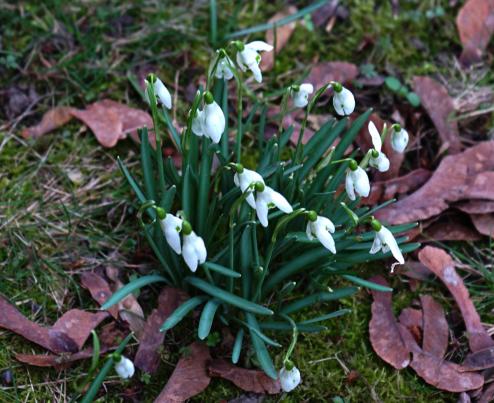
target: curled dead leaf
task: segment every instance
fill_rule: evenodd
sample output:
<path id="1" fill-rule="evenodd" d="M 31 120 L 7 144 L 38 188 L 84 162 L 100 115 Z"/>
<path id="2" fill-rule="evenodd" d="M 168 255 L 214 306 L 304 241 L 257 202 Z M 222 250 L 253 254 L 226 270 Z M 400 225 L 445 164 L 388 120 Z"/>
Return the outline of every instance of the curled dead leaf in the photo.
<path id="1" fill-rule="evenodd" d="M 358 67 L 352 63 L 335 61 L 333 62 L 321 62 L 315 65 L 311 70 L 311 72 L 305 81 L 313 84 L 314 88 L 317 89 L 327 84 L 331 81 L 337 81 L 341 83 L 348 83 L 355 79 L 358 75 Z"/>
<path id="2" fill-rule="evenodd" d="M 97 302 L 101 305 L 111 297 L 112 292 L 108 283 L 103 277 L 95 273 L 91 272 L 85 272 L 80 275 L 81 285 L 88 290 L 93 298 Z M 115 306 L 108 309 L 108 311 L 115 319 L 118 319 L 118 308 Z"/>
<path id="3" fill-rule="evenodd" d="M 222 359 L 214 359 L 208 367 L 209 375 L 213 377 L 220 377 L 230 381 L 243 390 L 249 392 L 275 394 L 280 393 L 281 389 L 280 384 L 278 380 L 274 380 L 268 376 L 263 371 L 257 370 L 251 370 L 238 367 Z"/>
<path id="4" fill-rule="evenodd" d="M 418 256 L 420 261 L 431 270 L 434 274 L 440 278 L 453 296 L 460 310 L 464 320 L 468 336 L 469 345 L 472 352 L 474 352 L 494 346 L 494 341 L 489 335 L 482 325 L 480 318 L 470 298 L 469 293 L 463 282 L 462 278 L 456 272 L 452 258 L 444 251 L 438 248 L 427 246 L 420 251 Z"/>
<path id="5" fill-rule="evenodd" d="M 392 293 L 372 290 L 373 300 L 371 308 L 372 317 L 369 323 L 370 341 L 375 352 L 385 361 L 397 369 L 402 369 L 408 366 L 410 359 L 409 351 L 402 340 L 399 331 L 396 320 L 393 314 L 391 305 L 392 297 Z M 389 286 L 382 276 L 376 276 L 368 280 L 381 285 Z"/>
<path id="6" fill-rule="evenodd" d="M 207 372 L 207 365 L 211 358 L 208 348 L 203 343 L 195 342 L 188 347 L 188 354 L 179 360 L 172 374 L 160 395 L 156 398 L 155 403 L 177 403 L 184 402 L 188 399 L 198 394 L 207 388 L 210 382 L 210 378 Z"/>
<path id="7" fill-rule="evenodd" d="M 185 292 L 169 287 L 165 287 L 160 294 L 158 301 L 158 307 L 152 311 L 144 325 L 142 333 L 139 339 L 139 347 L 134 360 L 135 365 L 142 370 L 149 373 L 153 373 L 158 369 L 160 356 L 159 348 L 163 343 L 165 336 L 165 332 L 161 332 L 160 328 L 168 317 L 186 298 Z"/>
<path id="8" fill-rule="evenodd" d="M 494 237 L 494 214 L 493 213 L 489 214 L 471 214 L 472 221 L 474 225 L 478 232 L 489 237 Z"/>
<path id="9" fill-rule="evenodd" d="M 443 309 L 440 304 L 435 301 L 430 295 L 424 295 L 420 297 L 422 307 L 423 317 L 423 340 L 422 347 L 423 351 L 429 353 L 438 358 L 443 358 L 447 350 L 449 337 L 449 329 Z"/>

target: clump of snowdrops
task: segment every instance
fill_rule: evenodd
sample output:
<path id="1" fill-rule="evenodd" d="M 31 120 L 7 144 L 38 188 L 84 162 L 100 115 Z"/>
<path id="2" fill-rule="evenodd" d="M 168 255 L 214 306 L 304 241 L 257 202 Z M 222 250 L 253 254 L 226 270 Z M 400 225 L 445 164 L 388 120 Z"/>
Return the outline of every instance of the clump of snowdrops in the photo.
<path id="1" fill-rule="evenodd" d="M 344 309 L 317 316 L 311 315 L 317 303 L 319 312 L 331 301 L 350 296 L 358 290 L 358 286 L 383 288 L 352 274 L 352 267 L 364 262 L 392 257 L 396 264 L 404 264 L 403 253 L 416 248 L 415 244 L 404 244 L 406 238 L 393 235 L 408 230 L 411 226 L 387 227 L 372 216 L 378 208 L 359 207 L 359 200 L 369 196 L 371 185 L 368 175 L 369 170 L 387 171 L 391 162 L 381 150 L 385 137 L 391 135 L 393 149 L 403 153 L 408 141 L 408 133 L 396 124 L 380 133 L 371 121 L 367 126 L 374 148 L 344 154 L 368 119 L 370 110 L 350 121 L 347 117 L 355 111 L 355 97 L 339 82 L 330 82 L 316 90 L 311 83 L 294 83 L 280 93 L 279 127 L 277 133 L 269 139 L 266 135 L 267 104 L 250 87 L 252 76 L 257 83 L 262 83 L 261 52 L 270 52 L 273 46 L 261 41 L 246 43 L 236 41 L 217 51 L 208 72 L 206 88 L 198 88 L 180 134 L 167 113 L 172 107 L 172 96 L 164 83 L 154 75 L 148 75 L 145 97 L 151 109 L 154 125 L 152 133 L 146 127 L 140 131 L 141 145 L 142 185 L 137 182 L 124 164 L 119 163 L 139 202 L 138 217 L 144 234 L 159 263 L 156 272 L 133 280 L 111 297 L 104 307 L 112 306 L 130 292 L 149 284 L 159 282 L 185 290 L 190 297 L 162 324 L 161 331 L 170 330 L 194 310 L 201 310 L 196 336 L 202 340 L 209 338 L 213 329 L 227 326 L 236 333 L 230 360 L 236 364 L 244 353 L 273 379 L 279 378 L 283 390 L 289 392 L 301 382 L 301 375 L 291 358 L 299 332 L 322 332 L 332 318 L 348 312 Z M 308 117 L 324 94 L 330 94 L 335 118 L 329 119 L 304 145 L 302 141 Z M 298 133 L 293 126 L 283 127 L 283 117 L 292 108 L 304 108 L 305 116 Z M 177 168 L 171 157 L 163 159 L 162 146 L 164 141 L 172 143 L 181 157 L 181 167 Z M 244 158 L 250 149 L 258 150 L 259 157 L 254 166 Z M 279 344 L 281 332 L 289 332 L 292 340 L 288 346 Z M 336 276 L 343 276 L 349 285 L 334 289 Z M 150 145 L 150 134 L 155 135 L 155 146 Z M 272 356 L 277 356 L 278 367 L 274 365 Z"/>

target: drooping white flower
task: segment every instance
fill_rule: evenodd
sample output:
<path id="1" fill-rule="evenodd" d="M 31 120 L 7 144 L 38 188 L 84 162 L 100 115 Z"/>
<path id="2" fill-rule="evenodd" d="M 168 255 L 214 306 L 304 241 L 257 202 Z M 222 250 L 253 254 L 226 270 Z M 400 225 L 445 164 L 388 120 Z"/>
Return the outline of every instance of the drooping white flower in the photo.
<path id="1" fill-rule="evenodd" d="M 289 392 L 295 389 L 301 382 L 301 376 L 300 372 L 296 366 L 289 370 L 284 367 L 279 371 L 279 377 L 281 389 L 285 392 Z"/>
<path id="2" fill-rule="evenodd" d="M 331 234 L 335 232 L 335 227 L 331 220 L 325 217 L 319 216 L 313 212 L 315 214 L 309 216 L 309 220 L 307 224 L 306 230 L 307 236 L 310 240 L 314 239 L 314 236 L 319 240 L 324 247 L 334 254 L 336 254 L 335 242 Z M 314 215 L 316 216 L 315 220 L 311 220 Z"/>
<path id="3" fill-rule="evenodd" d="M 294 211 L 292 207 L 283 195 L 269 187 L 270 186 L 265 186 L 263 191 L 256 191 L 256 196 L 255 207 L 258 219 L 263 227 L 268 227 L 268 212 L 270 205 L 273 205 L 288 215 Z"/>
<path id="4" fill-rule="evenodd" d="M 312 94 L 314 89 L 312 84 L 308 83 L 304 83 L 299 86 L 293 86 L 296 88 L 292 88 L 291 94 L 293 98 L 293 102 L 296 107 L 303 108 L 308 105 L 309 99 L 309 95 Z"/>
<path id="5" fill-rule="evenodd" d="M 248 189 L 251 184 L 259 182 L 264 184 L 264 180 L 261 175 L 254 171 L 242 167 L 242 171 L 235 173 L 234 177 L 234 181 L 235 185 L 239 187 L 243 193 Z M 254 196 L 252 190 L 248 196 L 247 195 L 246 201 L 252 208 L 256 209 L 256 204 Z"/>
<path id="6" fill-rule="evenodd" d="M 355 100 L 354 96 L 351 91 L 344 87 L 340 85 L 333 86 L 334 91 L 333 98 L 333 106 L 337 113 L 341 116 L 348 116 L 354 111 L 355 107 Z"/>
<path id="7" fill-rule="evenodd" d="M 401 153 L 405 150 L 409 140 L 409 136 L 407 131 L 399 126 L 400 125 L 393 125 L 392 127 L 391 140 L 391 144 L 393 149 L 397 152 Z"/>
<path id="8" fill-rule="evenodd" d="M 179 234 L 182 228 L 183 220 L 180 218 L 168 213 L 164 219 L 160 220 L 160 225 L 163 231 L 166 241 L 175 252 L 180 255 L 182 251 L 181 247 L 180 234 Z"/>
<path id="9" fill-rule="evenodd" d="M 156 99 L 168 109 L 172 109 L 172 102 L 171 95 L 167 88 L 161 80 L 157 77 L 155 77 L 153 86 L 154 92 Z M 145 95 L 146 102 L 150 103 L 148 94 L 146 89 Z M 149 83 L 146 79 L 146 85 Z"/>
<path id="10" fill-rule="evenodd" d="M 215 102 L 211 92 L 206 92 L 204 96 L 205 102 L 206 104 L 203 111 L 198 109 L 192 123 L 192 132 L 198 136 L 205 136 L 211 139 L 216 144 L 219 142 L 224 131 L 226 122 L 223 111 L 219 105 Z"/>
<path id="11" fill-rule="evenodd" d="M 369 165 L 377 169 L 381 172 L 386 172 L 390 166 L 390 162 L 386 155 L 381 151 L 382 147 L 382 140 L 380 135 L 374 123 L 371 120 L 368 125 L 368 129 L 371 136 L 374 149 L 378 156 L 374 156 L 374 151 L 371 151 L 371 156 L 369 161 Z"/>
<path id="12" fill-rule="evenodd" d="M 273 46 L 263 41 L 254 41 L 246 44 L 238 43 L 237 62 L 242 71 L 247 71 L 247 69 L 251 70 L 253 74 L 256 81 L 260 83 L 262 82 L 262 74 L 259 66 L 261 59 L 261 55 L 257 52 L 264 51 L 273 51 Z"/>
<path id="13" fill-rule="evenodd" d="M 115 363 L 115 369 L 117 373 L 120 377 L 124 379 L 128 379 L 132 377 L 134 375 L 135 369 L 133 362 L 129 359 L 123 356 L 121 356 L 119 361 Z"/>
<path id="14" fill-rule="evenodd" d="M 346 192 L 350 200 L 355 200 L 356 198 L 355 192 L 361 197 L 368 197 L 370 192 L 370 183 L 367 174 L 364 169 L 363 169 L 355 163 L 355 166 L 351 166 L 347 171 L 346 175 L 345 186 Z"/>
<path id="15" fill-rule="evenodd" d="M 372 222 L 373 229 L 375 230 L 375 235 L 373 243 L 371 248 L 369 252 L 371 254 L 375 254 L 381 250 L 384 254 L 390 251 L 395 259 L 396 259 L 397 263 L 393 264 L 391 270 L 393 271 L 395 264 L 404 264 L 404 258 L 400 249 L 393 235 L 390 230 L 385 227 L 375 219 Z"/>
<path id="16" fill-rule="evenodd" d="M 207 251 L 203 239 L 199 236 L 197 236 L 193 230 L 188 234 L 184 233 L 183 240 L 183 247 L 182 251 L 183 257 L 187 265 L 193 273 L 195 272 L 199 263 L 205 263 L 207 256 Z"/>
<path id="17" fill-rule="evenodd" d="M 229 80 L 233 78 L 234 74 L 233 75 L 232 67 L 233 63 L 229 57 L 225 55 L 225 56 L 218 61 L 218 64 L 215 73 L 216 78 L 221 79 Z"/>

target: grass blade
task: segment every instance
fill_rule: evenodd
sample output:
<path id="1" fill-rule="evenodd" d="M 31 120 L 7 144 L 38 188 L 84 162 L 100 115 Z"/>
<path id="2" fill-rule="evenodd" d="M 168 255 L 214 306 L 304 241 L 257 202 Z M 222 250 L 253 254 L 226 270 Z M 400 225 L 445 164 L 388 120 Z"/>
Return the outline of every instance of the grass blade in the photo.
<path id="1" fill-rule="evenodd" d="M 354 283 L 369 289 L 385 292 L 392 292 L 393 290 L 392 288 L 383 286 L 379 284 L 369 281 L 353 275 L 349 275 L 345 274 L 342 277 Z"/>

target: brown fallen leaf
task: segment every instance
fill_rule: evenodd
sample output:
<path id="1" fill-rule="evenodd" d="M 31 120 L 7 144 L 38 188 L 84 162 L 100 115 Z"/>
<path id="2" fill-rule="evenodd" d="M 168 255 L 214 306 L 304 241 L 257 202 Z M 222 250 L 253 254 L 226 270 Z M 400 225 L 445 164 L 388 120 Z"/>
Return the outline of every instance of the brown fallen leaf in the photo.
<path id="1" fill-rule="evenodd" d="M 41 367 L 53 367 L 59 370 L 68 368 L 71 364 L 77 361 L 90 358 L 92 357 L 92 348 L 90 348 L 71 354 L 65 353 L 60 355 L 46 354 L 48 355 L 17 354 L 15 356 L 16 360 L 29 365 Z M 103 354 L 109 350 L 105 347 L 101 347 L 100 352 Z"/>
<path id="2" fill-rule="evenodd" d="M 272 28 L 266 32 L 266 42 L 276 47 L 275 48 L 272 52 L 267 52 L 262 56 L 261 63 L 261 69 L 264 71 L 270 71 L 274 66 L 275 56 L 275 52 L 278 53 L 286 46 L 296 27 L 296 21 L 276 28 L 276 46 L 275 45 L 275 36 Z M 273 17 L 268 20 L 269 24 L 296 13 L 298 10 L 294 5 L 288 6 L 283 10 L 276 13 Z"/>
<path id="3" fill-rule="evenodd" d="M 477 231 L 484 235 L 491 237 L 494 237 L 494 214 L 471 214 L 472 221 Z"/>
<path id="4" fill-rule="evenodd" d="M 52 109 L 45 113 L 41 122 L 37 125 L 23 130 L 22 135 L 26 138 L 32 137 L 36 138 L 57 128 L 67 123 L 74 117 L 80 120 L 91 129 L 99 142 L 105 147 L 114 147 L 119 140 L 124 138 L 129 134 L 138 142 L 137 129 L 145 126 L 151 129 L 152 125 L 152 119 L 148 113 L 105 98 L 104 100 L 88 105 L 86 109 L 80 109 L 68 107 L 60 107 Z"/>
<path id="5" fill-rule="evenodd" d="M 352 63 L 336 61 L 334 62 L 321 62 L 315 65 L 311 70 L 311 72 L 305 81 L 313 84 L 315 90 L 327 84 L 331 81 L 337 81 L 341 83 L 348 83 L 355 79 L 358 75 L 358 67 Z"/>
<path id="6" fill-rule="evenodd" d="M 424 295 L 420 297 L 422 307 L 423 317 L 423 339 L 422 348 L 424 352 L 429 353 L 438 358 L 443 358 L 447 350 L 449 338 L 449 327 L 442 306 L 438 303 L 429 295 Z"/>
<path id="7" fill-rule="evenodd" d="M 211 358 L 209 351 L 206 345 L 198 342 L 193 342 L 189 347 L 189 354 L 181 358 L 178 362 L 172 374 L 160 395 L 156 398 L 155 403 L 178 403 L 183 402 L 205 390 L 209 384 L 211 379 L 207 372 L 207 366 Z"/>
<path id="8" fill-rule="evenodd" d="M 403 325 L 410 331 L 417 343 L 421 343 L 422 341 L 423 317 L 423 315 L 421 310 L 408 307 L 402 310 L 398 318 L 399 323 Z"/>
<path id="9" fill-rule="evenodd" d="M 426 229 L 422 231 L 422 235 L 415 241 L 421 242 L 440 241 L 473 241 L 481 239 L 481 235 L 470 226 L 458 221 L 456 221 L 454 217 L 448 221 L 441 219 L 431 225 L 426 227 Z"/>
<path id="10" fill-rule="evenodd" d="M 142 370 L 149 373 L 154 373 L 158 368 L 160 360 L 160 347 L 163 343 L 165 336 L 165 332 L 161 332 L 160 328 L 169 316 L 181 303 L 185 301 L 186 297 L 184 292 L 174 288 L 169 287 L 165 287 L 160 294 L 158 301 L 158 308 L 154 309 L 148 318 L 143 328 L 143 332 L 139 340 L 139 347 L 134 360 L 135 365 Z"/>
<path id="11" fill-rule="evenodd" d="M 119 312 L 124 311 L 128 311 L 138 317 L 144 320 L 144 313 L 141 306 L 138 302 L 136 297 L 131 293 L 126 297 L 118 303 L 118 308 Z M 119 275 L 120 272 L 119 269 L 112 266 L 106 266 L 106 274 L 110 280 L 112 280 L 114 284 L 112 286 L 112 291 L 115 292 L 124 286 L 123 282 L 120 280 Z"/>
<path id="12" fill-rule="evenodd" d="M 474 352 L 494 346 L 494 341 L 489 335 L 482 325 L 478 314 L 470 298 L 469 293 L 463 282 L 462 278 L 456 272 L 452 258 L 444 251 L 438 248 L 427 246 L 420 251 L 418 255 L 420 261 L 425 265 L 437 276 L 441 279 L 453 296 L 460 310 L 464 320 L 468 337 L 468 340 L 471 351 Z"/>
<path id="13" fill-rule="evenodd" d="M 494 383 L 491 383 L 483 392 L 481 396 L 479 398 L 477 402 L 478 403 L 489 403 L 493 401 L 494 399 Z"/>
<path id="14" fill-rule="evenodd" d="M 391 305 L 392 297 L 392 293 L 372 290 L 373 301 L 371 307 L 372 317 L 369 324 L 370 341 L 375 352 L 385 361 L 397 369 L 401 369 L 407 367 L 410 361 L 410 356 L 409 351 L 402 340 L 398 329 L 396 320 L 393 314 Z M 375 276 L 368 280 L 388 287 L 388 285 L 385 279 L 381 276 Z"/>
<path id="15" fill-rule="evenodd" d="M 263 371 L 257 370 L 251 370 L 238 367 L 227 361 L 222 359 L 215 359 L 209 364 L 208 369 L 209 375 L 212 377 L 219 377 L 230 381 L 243 390 L 249 392 L 273 394 L 280 393 L 281 389 L 280 384 L 278 380 L 274 380 L 268 376 Z"/>
<path id="16" fill-rule="evenodd" d="M 468 0 L 462 7 L 459 12 L 456 21 L 457 26 L 461 42 L 463 46 L 463 51 L 460 59 L 464 64 L 469 65 L 481 60 L 482 55 L 486 48 L 494 31 L 494 0 Z"/>
<path id="17" fill-rule="evenodd" d="M 29 340 L 55 353 L 72 352 L 76 352 L 81 349 L 84 343 L 92 330 L 103 320 L 109 315 L 105 312 L 91 313 L 75 309 L 69 311 L 59 318 L 51 328 L 42 326 L 29 320 L 4 298 L 0 296 L 0 323 L 0 327 L 8 330 L 20 335 Z"/>
<path id="18" fill-rule="evenodd" d="M 422 350 L 415 341 L 412 335 L 405 326 L 398 324 L 399 331 L 402 339 L 408 348 L 412 353 L 412 360 L 409 366 L 414 369 L 417 374 L 428 383 L 442 390 L 459 393 L 465 391 L 477 389 L 483 386 L 484 382 L 484 378 L 481 374 L 472 372 L 463 372 L 460 365 L 444 360 Z"/>
<path id="19" fill-rule="evenodd" d="M 460 202 L 454 205 L 453 207 L 458 209 L 468 214 L 485 214 L 494 212 L 494 201 L 490 200 L 467 200 L 469 201 Z"/>
<path id="20" fill-rule="evenodd" d="M 462 364 L 466 371 L 476 371 L 490 368 L 494 368 L 494 347 L 488 348 L 471 353 L 466 357 Z"/>
<path id="21" fill-rule="evenodd" d="M 454 156 L 448 156 L 444 158 L 428 182 L 417 191 L 393 204 L 377 212 L 376 217 L 390 224 L 401 224 L 426 219 L 439 214 L 448 208 L 450 203 L 473 198 L 486 199 L 485 195 L 494 192 L 494 183 L 486 182 L 492 177 L 485 175 L 486 171 L 494 171 L 494 160 L 492 156 L 494 152 L 494 141 L 485 141 Z"/>
<path id="22" fill-rule="evenodd" d="M 91 295 L 96 302 L 101 305 L 108 300 L 111 295 L 113 294 L 107 281 L 101 276 L 93 272 L 85 272 L 80 275 L 81 284 L 84 288 L 88 289 Z M 117 306 L 113 306 L 108 309 L 108 312 L 116 319 L 118 319 L 118 310 Z"/>
<path id="23" fill-rule="evenodd" d="M 454 104 L 448 93 L 447 89 L 441 84 L 430 77 L 422 76 L 415 76 L 413 79 L 413 90 L 419 95 L 421 102 L 434 124 L 437 130 L 444 147 L 448 149 L 450 154 L 455 154 L 461 151 L 462 147 L 458 126 L 456 121 L 451 121 L 450 116 L 454 111 Z"/>

